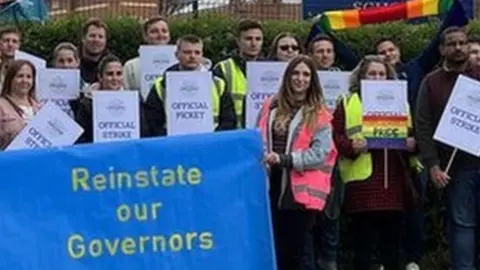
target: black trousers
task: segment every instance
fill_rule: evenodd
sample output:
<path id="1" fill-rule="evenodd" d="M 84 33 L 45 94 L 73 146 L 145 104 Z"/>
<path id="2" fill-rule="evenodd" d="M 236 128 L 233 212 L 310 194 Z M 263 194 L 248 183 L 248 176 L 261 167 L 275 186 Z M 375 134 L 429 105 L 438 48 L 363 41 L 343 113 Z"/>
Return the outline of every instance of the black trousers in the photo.
<path id="1" fill-rule="evenodd" d="M 308 230 L 312 229 L 314 221 L 314 216 L 313 212 L 302 210 L 285 210 L 272 206 L 272 214 L 277 266 L 278 270 L 304 270 L 311 269 L 312 258 L 308 258 L 305 254 L 312 253 L 305 250 L 307 248 L 313 248 L 313 246 L 305 242 L 307 241 L 314 240 L 305 237 Z"/>
<path id="2" fill-rule="evenodd" d="M 385 270 L 400 270 L 399 252 L 400 246 L 400 239 L 402 224 L 402 212 L 397 212 L 378 211 L 374 212 L 367 212 L 351 214 L 351 231 L 354 235 L 354 270 L 370 270 L 375 249 L 379 251 L 379 259 Z"/>

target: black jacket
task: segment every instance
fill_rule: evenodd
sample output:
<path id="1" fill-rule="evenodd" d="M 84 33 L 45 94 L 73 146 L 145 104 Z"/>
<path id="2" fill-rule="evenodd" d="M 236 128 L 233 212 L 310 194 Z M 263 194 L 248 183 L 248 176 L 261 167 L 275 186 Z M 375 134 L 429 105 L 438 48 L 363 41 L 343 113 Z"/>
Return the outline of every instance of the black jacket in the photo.
<path id="1" fill-rule="evenodd" d="M 80 71 L 81 77 L 83 81 L 90 84 L 98 81 L 97 74 L 98 76 L 98 66 L 102 59 L 109 55 L 111 55 L 110 51 L 106 50 L 97 60 L 93 60 L 89 58 L 82 56 L 80 60 Z"/>
<path id="2" fill-rule="evenodd" d="M 152 136 L 164 136 L 167 134 L 166 125 L 166 115 L 164 101 L 157 95 L 156 86 L 153 85 L 148 95 L 145 105 L 145 115 L 148 123 L 149 123 Z M 232 96 L 228 91 L 225 91 L 220 98 L 220 109 L 218 126 L 214 131 L 230 130 L 236 128 L 236 118 Z M 176 64 L 168 68 L 163 75 L 164 79 L 168 71 L 180 71 L 180 65 Z M 165 78 L 162 82 L 162 87 L 166 89 L 166 81 Z"/>
<path id="3" fill-rule="evenodd" d="M 92 98 L 87 95 L 82 95 L 75 104 L 76 104 L 74 112 L 75 120 L 84 130 L 83 134 L 79 138 L 76 143 L 92 143 L 93 141 L 93 105 Z M 140 137 L 150 137 L 151 132 L 148 123 L 145 118 L 144 113 L 143 103 L 144 102 L 140 101 Z"/>

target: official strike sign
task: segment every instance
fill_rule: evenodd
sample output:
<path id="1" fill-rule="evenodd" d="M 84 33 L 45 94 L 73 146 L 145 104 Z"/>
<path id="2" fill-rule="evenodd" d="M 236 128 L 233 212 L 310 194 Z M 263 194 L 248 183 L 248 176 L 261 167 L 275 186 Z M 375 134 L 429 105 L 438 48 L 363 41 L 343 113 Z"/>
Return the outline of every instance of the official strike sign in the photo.
<path id="1" fill-rule="evenodd" d="M 0 210 L 2 214 L 0 225 L 0 269 L 31 270 L 88 270 L 125 269 L 145 270 L 164 269 L 187 270 L 215 269 L 219 270 L 230 269 L 245 270 L 258 269 L 275 270 L 264 169 L 261 164 L 262 148 L 259 133 L 252 131 L 238 131 L 219 134 L 210 134 L 151 140 L 115 142 L 109 144 L 83 145 L 60 150 L 19 151 L 0 153 L 0 169 L 8 174 L 8 181 L 2 181 L 0 192 Z"/>
<path id="2" fill-rule="evenodd" d="M 461 75 L 460 75 L 457 80 L 441 118 L 434 135 L 434 139 L 458 149 L 476 156 L 480 156 L 480 82 Z"/>

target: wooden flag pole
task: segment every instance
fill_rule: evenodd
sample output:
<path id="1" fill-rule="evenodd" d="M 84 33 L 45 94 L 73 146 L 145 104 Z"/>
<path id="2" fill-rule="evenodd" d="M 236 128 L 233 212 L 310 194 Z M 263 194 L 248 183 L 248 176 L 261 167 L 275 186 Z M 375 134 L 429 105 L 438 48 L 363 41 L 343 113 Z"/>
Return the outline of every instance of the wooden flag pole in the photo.
<path id="1" fill-rule="evenodd" d="M 458 150 L 458 148 L 455 148 L 452 153 L 449 159 L 447 166 L 445 170 L 445 173 L 448 175 L 450 169 Z"/>
<path id="2" fill-rule="evenodd" d="M 388 189 L 388 150 L 386 147 L 384 150 L 384 188 L 387 189 Z"/>

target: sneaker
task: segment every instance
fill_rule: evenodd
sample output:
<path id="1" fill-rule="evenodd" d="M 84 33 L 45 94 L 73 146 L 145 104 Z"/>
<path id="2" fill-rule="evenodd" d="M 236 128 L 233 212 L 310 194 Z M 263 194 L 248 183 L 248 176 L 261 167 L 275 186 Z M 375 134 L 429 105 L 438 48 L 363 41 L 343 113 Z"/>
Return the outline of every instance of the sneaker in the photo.
<path id="1" fill-rule="evenodd" d="M 405 269 L 408 270 L 420 270 L 420 269 L 419 265 L 413 262 L 412 262 L 408 264 L 407 265 Z"/>

